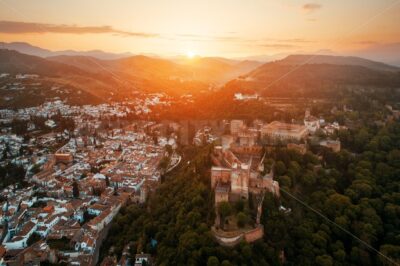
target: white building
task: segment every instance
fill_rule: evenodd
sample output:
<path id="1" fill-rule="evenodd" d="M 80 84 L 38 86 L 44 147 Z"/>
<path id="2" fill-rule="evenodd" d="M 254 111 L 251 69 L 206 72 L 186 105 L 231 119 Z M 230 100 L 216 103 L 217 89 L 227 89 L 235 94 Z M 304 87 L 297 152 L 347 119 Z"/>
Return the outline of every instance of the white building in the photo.
<path id="1" fill-rule="evenodd" d="M 22 249 L 26 247 L 27 247 L 27 242 L 30 236 L 36 231 L 37 225 L 29 220 L 22 228 L 18 233 L 17 235 L 16 235 L 10 240 L 3 242 L 3 244 L 6 248 L 7 250 L 18 249 Z"/>
<path id="2" fill-rule="evenodd" d="M 320 120 L 317 118 L 313 116 L 309 116 L 304 118 L 304 124 L 308 131 L 313 134 L 314 133 L 320 128 Z"/>
<path id="3" fill-rule="evenodd" d="M 308 135 L 308 131 L 306 127 L 302 125 L 284 123 L 276 121 L 270 123 L 263 126 L 261 130 L 261 134 L 265 139 L 265 137 L 269 138 L 273 140 L 293 141 L 299 141 L 303 139 Z"/>
<path id="4" fill-rule="evenodd" d="M 245 127 L 244 122 L 243 120 L 232 120 L 230 124 L 230 130 L 231 134 L 237 134 Z"/>

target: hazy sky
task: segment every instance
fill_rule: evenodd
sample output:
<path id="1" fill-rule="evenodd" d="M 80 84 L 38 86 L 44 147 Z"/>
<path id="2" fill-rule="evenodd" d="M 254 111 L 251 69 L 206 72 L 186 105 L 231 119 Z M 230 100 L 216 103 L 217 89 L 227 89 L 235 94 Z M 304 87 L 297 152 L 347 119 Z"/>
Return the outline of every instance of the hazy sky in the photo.
<path id="1" fill-rule="evenodd" d="M 22 41 L 53 50 L 62 50 L 66 49 L 85 50 L 98 49 L 115 52 L 150 53 L 169 56 L 191 52 L 201 55 L 234 57 L 291 52 L 312 52 L 327 49 L 339 52 L 364 49 L 369 46 L 400 42 L 400 0 L 331 0 L 300 1 L 294 0 L 135 0 L 70 0 L 66 1 L 56 0 L 0 0 L 0 41 Z"/>

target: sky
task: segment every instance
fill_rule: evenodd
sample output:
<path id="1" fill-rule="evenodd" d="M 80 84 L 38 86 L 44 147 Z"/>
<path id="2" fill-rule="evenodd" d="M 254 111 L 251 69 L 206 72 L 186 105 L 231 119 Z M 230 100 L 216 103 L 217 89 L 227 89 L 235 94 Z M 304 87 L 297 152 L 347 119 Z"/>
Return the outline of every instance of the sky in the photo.
<path id="1" fill-rule="evenodd" d="M 317 0 L 313 1 L 289 0 L 114 0 L 56 0 L 0 0 L 0 41 L 11 42 L 25 42 L 51 50 L 89 50 L 98 49 L 110 52 L 130 52 L 134 54 L 156 54 L 162 56 L 193 54 L 204 56 L 242 57 L 285 53 L 307 53 L 324 51 L 331 53 L 348 53 L 400 44 L 400 0 Z"/>

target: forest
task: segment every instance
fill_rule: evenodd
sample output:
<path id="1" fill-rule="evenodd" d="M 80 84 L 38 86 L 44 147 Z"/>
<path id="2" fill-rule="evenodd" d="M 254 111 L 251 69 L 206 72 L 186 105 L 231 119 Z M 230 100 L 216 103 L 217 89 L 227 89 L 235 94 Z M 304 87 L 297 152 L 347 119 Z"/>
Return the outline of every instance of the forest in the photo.
<path id="1" fill-rule="evenodd" d="M 200 148 L 186 147 L 185 155 L 189 162 L 163 178 L 163 182 L 144 206 L 132 204 L 124 208 L 114 220 L 107 240 L 102 248 L 103 255 L 119 256 L 126 245 L 130 245 L 132 253 L 151 253 L 158 265 L 358 265 L 395 265 L 400 263 L 400 173 L 400 124 L 398 120 L 385 120 L 384 124 L 374 122 L 388 116 L 388 112 L 382 102 L 388 99 L 365 93 L 362 97 L 351 92 L 342 100 L 354 108 L 351 112 L 326 113 L 329 120 L 343 119 L 352 125 L 348 130 L 337 132 L 335 136 L 342 142 L 342 151 L 335 153 L 329 150 L 312 147 L 304 155 L 280 146 L 268 151 L 268 165 L 274 164 L 275 179 L 279 181 L 281 188 L 281 198 L 276 198 L 267 193 L 264 201 L 262 222 L 265 229 L 264 239 L 251 244 L 243 243 L 233 248 L 218 246 L 210 233 L 210 228 L 214 221 L 214 203 L 210 183 L 210 153 L 212 145 Z"/>

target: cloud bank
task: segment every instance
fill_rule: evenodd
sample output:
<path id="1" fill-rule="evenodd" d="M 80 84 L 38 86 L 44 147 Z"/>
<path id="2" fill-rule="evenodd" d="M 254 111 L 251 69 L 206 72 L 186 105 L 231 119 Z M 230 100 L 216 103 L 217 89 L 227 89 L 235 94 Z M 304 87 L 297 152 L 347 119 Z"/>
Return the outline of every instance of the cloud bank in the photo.
<path id="1" fill-rule="evenodd" d="M 141 37 L 146 38 L 157 37 L 158 34 L 139 32 L 124 31 L 116 29 L 110 26 L 82 26 L 74 25 L 54 24 L 38 23 L 30 22 L 8 21 L 0 21 L 0 33 L 15 34 L 38 33 L 53 33 L 76 34 L 114 34 L 122 36 L 131 37 Z"/>

